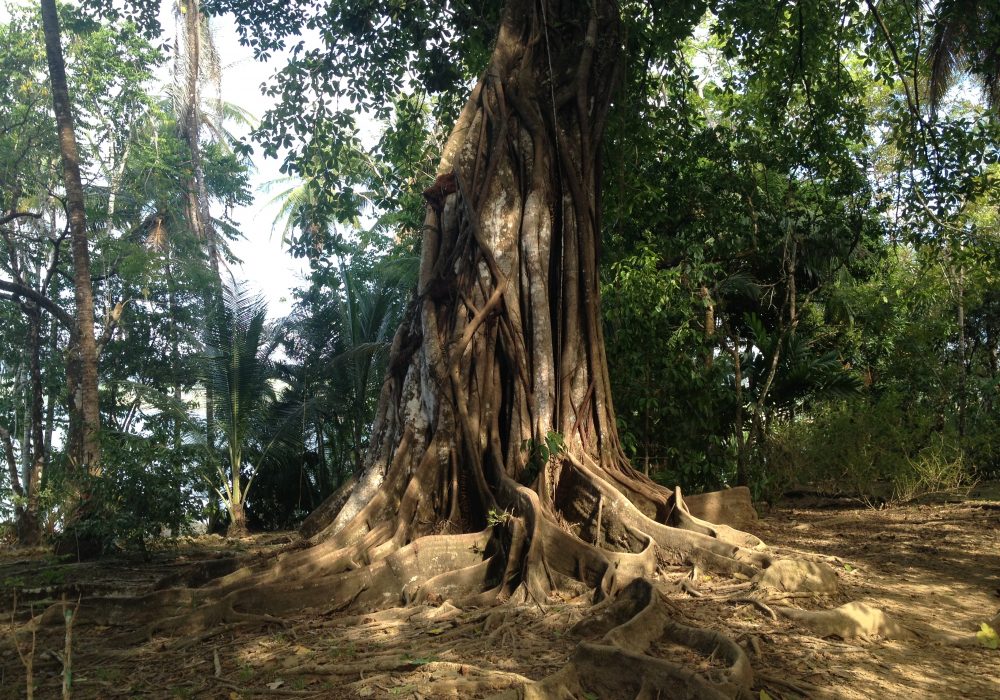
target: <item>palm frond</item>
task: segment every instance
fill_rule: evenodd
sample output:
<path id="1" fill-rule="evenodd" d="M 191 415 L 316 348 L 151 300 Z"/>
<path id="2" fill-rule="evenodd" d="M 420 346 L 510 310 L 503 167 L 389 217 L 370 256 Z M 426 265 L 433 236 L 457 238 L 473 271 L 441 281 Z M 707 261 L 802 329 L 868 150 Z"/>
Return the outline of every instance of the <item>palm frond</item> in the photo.
<path id="1" fill-rule="evenodd" d="M 933 34 L 929 49 L 928 58 L 930 69 L 928 88 L 931 108 L 936 110 L 947 92 L 955 83 L 962 70 L 968 70 L 982 80 L 990 104 L 995 108 L 1000 108 L 1000 9 L 994 0 L 941 0 L 935 9 Z"/>

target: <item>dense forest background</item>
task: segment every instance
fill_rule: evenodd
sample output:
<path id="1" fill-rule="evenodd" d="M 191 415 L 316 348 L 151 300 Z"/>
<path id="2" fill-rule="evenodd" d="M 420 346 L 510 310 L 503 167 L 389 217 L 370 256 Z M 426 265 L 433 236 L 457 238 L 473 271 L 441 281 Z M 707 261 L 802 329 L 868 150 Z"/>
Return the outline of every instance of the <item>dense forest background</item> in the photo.
<path id="1" fill-rule="evenodd" d="M 253 15 L 252 3 L 177 1 L 177 33 L 162 30 L 149 6 L 92 2 L 58 7 L 83 187 L 99 378 L 100 458 L 80 459 L 89 424 L 79 417 L 79 255 L 71 247 L 72 202 L 64 178 L 41 17 L 34 7 L 12 8 L 0 31 L 0 434 L 5 464 L 1 503 L 7 539 L 31 544 L 63 532 L 70 521 L 106 546 L 136 546 L 200 522 L 234 531 L 292 527 L 361 469 L 393 335 L 416 284 L 422 221 L 442 147 L 469 85 L 485 65 L 500 10 L 490 3 L 441 4 L 408 14 L 389 2 L 281 5 L 282 21 Z M 879 501 L 962 487 L 1000 474 L 1000 411 L 1000 202 L 996 105 L 1000 23 L 989 2 L 814 2 L 622 3 L 628 60 L 610 112 L 603 156 L 602 308 L 619 432 L 632 464 L 659 482 L 695 492 L 741 483 L 763 501 L 803 487 Z M 253 282 L 235 278 L 233 206 L 250 203 L 249 170 L 260 157 L 285 157 L 278 230 L 309 271 L 289 316 L 270 321 Z M 259 120 L 218 98 L 220 81 L 234 80 L 214 48 L 210 26 L 231 16 L 261 58 L 286 47 L 290 59 L 266 89 L 279 103 Z M 555 434 L 525 452 L 556 450 L 563 437 Z M 253 135 L 245 142 L 231 137 L 233 124 L 249 124 Z"/>

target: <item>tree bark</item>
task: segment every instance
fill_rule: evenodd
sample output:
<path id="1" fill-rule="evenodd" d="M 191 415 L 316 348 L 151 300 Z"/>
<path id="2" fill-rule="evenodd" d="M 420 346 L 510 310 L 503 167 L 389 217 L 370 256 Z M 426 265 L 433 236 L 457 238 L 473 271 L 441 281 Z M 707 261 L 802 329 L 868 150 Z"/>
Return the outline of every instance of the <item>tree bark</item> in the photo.
<path id="1" fill-rule="evenodd" d="M 440 528 L 479 529 L 498 506 L 498 492 L 504 479 L 531 484 L 537 476 L 540 493 L 555 486 L 559 475 L 528 466 L 529 456 L 556 432 L 568 448 L 629 484 L 640 481 L 626 464 L 618 442 L 600 320 L 597 268 L 599 225 L 599 149 L 610 99 L 620 71 L 620 23 L 613 2 L 597 2 L 589 13 L 574 3 L 509 2 L 489 68 L 470 98 L 444 151 L 436 183 L 424 193 L 429 201 L 417 297 L 396 337 L 369 452 L 358 486 L 332 526 L 331 534 L 340 531 L 364 509 L 373 523 L 400 514 L 398 538 L 403 542 Z M 412 501 L 404 473 L 435 484 L 434 497 Z"/>
<path id="2" fill-rule="evenodd" d="M 76 431 L 70 438 L 71 462 L 74 468 L 96 474 L 100 473 L 100 420 L 96 340 L 94 332 L 94 308 L 84 200 L 79 160 L 79 152 L 74 130 L 73 117 L 62 51 L 59 21 L 55 0 L 41 0 L 41 10 L 55 115 L 57 123 L 71 239 L 76 309 L 75 325 L 70 353 L 76 357 L 68 364 L 77 374 L 71 382 L 70 409 L 78 418 L 70 423 Z"/>
<path id="3" fill-rule="evenodd" d="M 245 508 L 242 500 L 233 499 L 233 501 L 227 505 L 231 520 L 227 532 L 227 537 L 234 538 L 245 537 L 249 532 L 246 521 Z"/>
<path id="4" fill-rule="evenodd" d="M 621 27 L 616 4 L 610 0 L 591 3 L 587 12 L 574 2 L 509 1 L 490 63 L 469 99 L 444 149 L 436 182 L 423 193 L 428 201 L 417 295 L 394 339 L 365 465 L 344 505 L 310 521 L 310 530 L 337 543 L 383 540 L 391 548 L 432 533 L 476 531 L 495 519 L 495 514 L 525 508 L 535 493 L 542 508 L 587 510 L 570 485 L 595 477 L 627 498 L 644 515 L 664 524 L 676 516 L 676 496 L 631 468 L 621 449 L 611 397 L 599 303 L 600 149 L 605 124 L 621 68 Z"/>
<path id="5" fill-rule="evenodd" d="M 44 435 L 44 411 L 43 396 L 44 392 L 41 369 L 41 326 L 42 320 L 40 310 L 35 307 L 29 317 L 28 351 L 30 355 L 30 390 L 31 402 L 28 422 L 31 430 L 30 441 L 31 449 L 27 458 L 29 462 L 24 485 L 25 491 L 25 502 L 22 510 L 18 515 L 17 530 L 19 543 L 28 546 L 37 545 L 41 540 L 41 533 L 39 515 L 39 495 L 41 480 L 47 457 Z"/>
<path id="6" fill-rule="evenodd" d="M 211 227 L 200 142 L 201 125 L 202 119 L 200 85 L 202 42 L 202 15 L 200 9 L 200 0 L 179 0 L 178 6 L 184 16 L 184 102 L 181 126 L 181 134 L 188 147 L 191 158 L 191 167 L 187 183 L 187 216 L 192 230 L 206 247 L 212 268 L 218 278 L 219 268 L 218 252 Z"/>
<path id="7" fill-rule="evenodd" d="M 325 499 L 332 490 L 328 470 L 328 463 L 326 457 L 326 448 L 324 436 L 324 422 L 321 418 L 317 418 L 314 422 L 314 430 L 316 438 L 318 459 L 317 466 L 317 489 L 320 495 L 319 499 Z"/>
<path id="8" fill-rule="evenodd" d="M 178 0 L 177 6 L 184 19 L 183 87 L 184 91 L 184 101 L 180 124 L 180 135 L 187 145 L 191 160 L 191 168 L 185 183 L 186 189 L 186 215 L 191 229 L 204 246 L 213 275 L 213 287 L 205 293 L 206 308 L 213 308 L 221 293 L 221 262 L 215 232 L 212 226 L 200 140 L 202 122 L 200 81 L 201 75 L 203 18 L 200 8 L 200 0 Z M 216 461 L 216 424 L 214 408 L 214 391 L 209 382 L 205 384 L 205 395 L 207 471 L 213 472 Z"/>

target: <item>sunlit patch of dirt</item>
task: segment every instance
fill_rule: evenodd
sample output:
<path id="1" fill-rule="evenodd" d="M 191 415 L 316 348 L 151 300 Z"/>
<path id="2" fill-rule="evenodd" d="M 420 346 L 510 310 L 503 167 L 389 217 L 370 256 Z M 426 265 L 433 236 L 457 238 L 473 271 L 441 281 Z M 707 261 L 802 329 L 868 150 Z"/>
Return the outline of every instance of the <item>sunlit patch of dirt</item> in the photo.
<path id="1" fill-rule="evenodd" d="M 757 533 L 780 553 L 790 549 L 832 556 L 842 585 L 840 599 L 819 605 L 804 601 L 794 601 L 801 608 L 833 607 L 850 598 L 880 608 L 903 624 L 920 630 L 971 634 L 1000 610 L 1000 503 L 992 501 L 909 506 L 876 510 L 864 508 L 830 510 L 788 507 L 776 510 L 760 520 Z M 797 685 L 807 696 L 821 698 L 930 697 L 1000 698 L 1000 653 L 983 648 L 946 645 L 929 638 L 901 640 L 856 640 L 816 639 L 788 620 L 757 627 L 764 658 L 755 661 L 763 685 L 784 695 L 795 695 L 789 685 Z M 735 627 L 735 621 L 726 620 L 721 623 Z"/>
<path id="2" fill-rule="evenodd" d="M 488 697 L 527 680 L 539 680 L 564 667 L 578 641 L 569 630 L 589 613 L 590 602 L 585 596 L 553 605 L 458 609 L 447 603 L 348 615 L 317 609 L 286 618 L 281 626 L 224 625 L 195 636 L 136 639 L 134 630 L 81 625 L 73 630 L 74 698 L 248 698 L 252 697 L 385 698 Z M 875 510 L 861 507 L 832 509 L 793 504 L 764 513 L 751 529 L 779 556 L 807 556 L 834 566 L 841 587 L 834 595 L 786 598 L 772 603 L 817 611 L 856 601 L 884 610 L 891 618 L 916 629 L 972 634 L 1000 608 L 1000 501 L 970 501 Z M 755 672 L 754 694 L 763 688 L 772 698 L 1000 697 L 1000 652 L 977 647 L 946 645 L 925 636 L 905 640 L 817 638 L 788 618 L 770 619 L 760 609 L 731 595 L 741 581 L 698 574 L 691 584 L 705 596 L 697 598 L 676 590 L 675 582 L 691 571 L 676 567 L 660 573 L 678 622 L 722 631 L 748 650 Z M 0 642 L 0 698 L 24 697 L 25 670 L 12 642 L 15 627 L 23 655 L 31 643 L 23 622 L 63 596 L 71 606 L 79 595 L 131 594 L 152 588 L 164 576 L 229 557 L 245 561 L 289 545 L 289 537 L 269 535 L 232 544 L 209 538 L 183 541 L 173 548 L 154 551 L 150 560 L 115 558 L 88 564 L 64 564 L 37 550 L 0 554 L 0 596 L 5 621 Z M 64 639 L 61 628 L 53 627 L 38 633 L 33 659 L 37 698 L 59 697 Z M 717 662 L 666 642 L 654 645 L 653 654 L 704 669 Z"/>

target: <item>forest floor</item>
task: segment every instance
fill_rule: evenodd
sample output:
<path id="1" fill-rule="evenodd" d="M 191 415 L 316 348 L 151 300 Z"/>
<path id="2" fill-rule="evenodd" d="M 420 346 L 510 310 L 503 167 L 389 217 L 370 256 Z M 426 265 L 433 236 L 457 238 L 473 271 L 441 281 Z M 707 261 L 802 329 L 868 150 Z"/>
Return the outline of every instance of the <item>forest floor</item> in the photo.
<path id="1" fill-rule="evenodd" d="M 588 614 L 589 605 L 580 599 L 546 607 L 471 609 L 419 606 L 353 616 L 315 609 L 287 619 L 284 625 L 265 628 L 220 627 L 196 637 L 136 639 L 134 630 L 77 625 L 72 633 L 73 698 L 251 698 L 255 697 L 372 698 L 486 697 L 492 692 L 471 693 L 473 686 L 498 690 L 524 679 L 540 679 L 563 666 L 576 644 L 569 627 Z M 795 599 L 782 604 L 817 610 L 856 600 L 881 608 L 902 623 L 972 634 L 1000 608 L 1000 487 L 993 485 L 964 501 L 874 509 L 843 503 L 792 501 L 765 512 L 751 530 L 781 557 L 804 551 L 826 556 L 837 572 L 841 592 L 821 599 Z M 713 589 L 731 587 L 734 581 L 700 576 L 696 584 L 706 597 L 696 599 L 676 592 L 669 597 L 681 622 L 722 630 L 749 649 L 755 673 L 754 696 L 836 698 L 1000 698 L 1000 652 L 978 647 L 953 647 L 922 640 L 817 638 L 787 619 L 771 620 L 752 606 L 712 598 Z M 59 591 L 69 591 L 70 608 L 81 590 L 86 595 L 134 594 L 147 590 L 159 579 L 196 562 L 233 555 L 254 559 L 289 543 L 295 536 L 268 534 L 229 544 L 216 537 L 183 538 L 173 546 L 153 552 L 150 560 L 122 557 L 82 564 L 62 564 L 43 552 L 9 551 L 0 553 L 0 608 L 6 620 L 0 633 L 0 698 L 25 697 L 25 668 L 13 645 L 11 618 L 14 589 L 20 589 L 16 617 L 23 624 L 32 608 L 38 614 Z M 37 636 L 33 658 L 36 698 L 59 698 L 65 633 L 54 626 Z M 21 654 L 28 656 L 32 636 L 20 627 Z M 712 660 L 691 657 L 691 664 L 709 664 Z M 678 649 L 660 651 L 678 660 Z"/>

